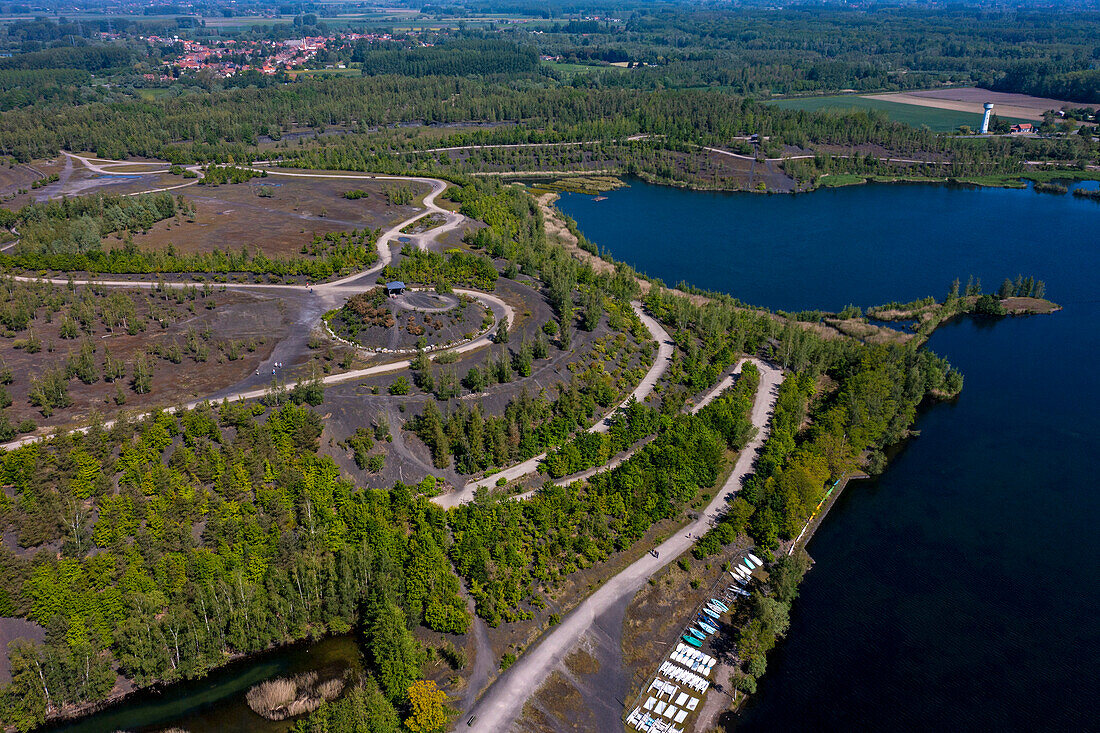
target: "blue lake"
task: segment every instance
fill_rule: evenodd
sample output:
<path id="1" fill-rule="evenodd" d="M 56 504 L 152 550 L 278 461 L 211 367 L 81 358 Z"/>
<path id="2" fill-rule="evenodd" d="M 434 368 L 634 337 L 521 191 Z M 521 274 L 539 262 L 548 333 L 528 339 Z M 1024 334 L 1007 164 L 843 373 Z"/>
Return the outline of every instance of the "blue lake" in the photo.
<path id="1" fill-rule="evenodd" d="M 966 387 L 957 402 L 926 407 L 915 426 L 921 433 L 902 446 L 882 478 L 850 484 L 809 546 L 817 565 L 807 576 L 794 608 L 789 636 L 773 653 L 757 694 L 729 730 L 1096 730 L 1093 675 L 1100 652 L 1100 571 L 1096 551 L 1100 490 L 1095 477 L 1100 405 L 1093 375 L 1100 345 L 1095 325 L 1100 314 L 1100 253 L 1097 246 L 1100 205 L 1085 199 L 1014 190 L 917 185 L 862 186 L 795 196 L 699 193 L 635 183 L 600 202 L 569 194 L 558 203 L 588 237 L 611 255 L 671 284 L 681 280 L 779 310 L 830 309 L 943 295 L 952 279 L 976 275 L 993 291 L 1005 276 L 1031 275 L 1047 283 L 1047 295 L 1065 308 L 1050 316 L 957 321 L 940 329 L 927 345 L 963 371 Z"/>
<path id="2" fill-rule="evenodd" d="M 943 296 L 953 278 L 981 277 L 988 290 L 995 290 L 1005 276 L 1030 275 L 1046 280 L 1055 301 L 1082 292 L 1087 278 L 1100 267 L 1100 250 L 1097 246 L 1100 204 L 1086 199 L 1007 189 L 895 184 L 826 189 L 803 195 L 767 195 L 699 192 L 635 182 L 600 201 L 580 194 L 564 194 L 558 207 L 577 220 L 584 235 L 617 258 L 670 285 L 685 281 L 702 288 L 730 293 L 748 303 L 790 311 L 818 308 L 837 311 L 849 303 L 865 306 L 894 301 L 905 302 L 930 295 Z"/>

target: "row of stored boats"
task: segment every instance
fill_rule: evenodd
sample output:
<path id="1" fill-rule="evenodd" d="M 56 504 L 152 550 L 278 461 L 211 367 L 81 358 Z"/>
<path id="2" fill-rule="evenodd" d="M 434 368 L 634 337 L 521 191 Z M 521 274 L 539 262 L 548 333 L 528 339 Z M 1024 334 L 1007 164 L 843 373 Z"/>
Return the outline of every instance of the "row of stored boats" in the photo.
<path id="1" fill-rule="evenodd" d="M 701 648 L 702 644 L 709 636 L 717 633 L 720 628 L 720 617 L 731 610 L 728 604 L 738 597 L 750 597 L 747 586 L 752 577 L 752 572 L 763 565 L 762 561 L 753 554 L 749 552 L 746 557 L 732 566 L 729 572 L 736 583 L 727 587 L 722 599 L 712 597 L 702 606 L 693 623 L 681 637 L 687 643 L 696 648 Z"/>

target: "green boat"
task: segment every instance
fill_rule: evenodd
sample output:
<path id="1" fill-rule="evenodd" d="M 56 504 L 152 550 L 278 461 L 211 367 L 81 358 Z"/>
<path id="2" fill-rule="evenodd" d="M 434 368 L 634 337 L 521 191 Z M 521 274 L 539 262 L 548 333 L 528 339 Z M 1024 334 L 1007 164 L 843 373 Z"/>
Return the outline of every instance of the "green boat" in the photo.
<path id="1" fill-rule="evenodd" d="M 693 646 L 697 648 L 701 648 L 702 644 L 700 640 L 697 639 L 689 634 L 682 635 L 684 641 Z"/>

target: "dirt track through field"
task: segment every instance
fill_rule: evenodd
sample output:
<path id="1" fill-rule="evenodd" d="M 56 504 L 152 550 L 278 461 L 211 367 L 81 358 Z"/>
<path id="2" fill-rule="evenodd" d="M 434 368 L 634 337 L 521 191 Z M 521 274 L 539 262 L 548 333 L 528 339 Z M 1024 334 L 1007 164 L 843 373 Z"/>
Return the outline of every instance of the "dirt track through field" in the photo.
<path id="1" fill-rule="evenodd" d="M 1024 97 L 1023 95 L 1001 95 L 983 90 L 973 90 L 981 93 L 982 100 L 941 96 L 933 96 L 928 93 L 897 93 L 862 95 L 867 99 L 877 100 L 924 107 L 971 113 L 979 117 L 984 113 L 984 102 L 989 101 L 995 103 L 994 114 L 999 116 L 1037 121 L 1043 121 L 1043 112 L 1052 109 L 1059 109 L 1064 103 L 1057 100 Z M 946 89 L 943 94 L 949 93 Z"/>

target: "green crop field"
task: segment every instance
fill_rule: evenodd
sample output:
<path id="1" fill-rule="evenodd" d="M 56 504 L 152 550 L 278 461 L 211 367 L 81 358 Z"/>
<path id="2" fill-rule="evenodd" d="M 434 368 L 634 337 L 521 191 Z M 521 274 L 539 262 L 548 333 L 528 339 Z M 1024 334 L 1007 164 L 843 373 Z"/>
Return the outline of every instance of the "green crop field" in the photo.
<path id="1" fill-rule="evenodd" d="M 976 130 L 981 123 L 981 115 L 867 98 L 856 95 L 841 95 L 839 96 L 809 97 L 775 100 L 768 103 L 782 108 L 812 111 L 825 110 L 833 110 L 846 111 L 854 109 L 878 110 L 887 114 L 889 119 L 916 127 L 926 126 L 933 131 L 940 132 L 955 131 L 962 125 L 967 125 Z M 1013 118 L 1005 118 L 1011 123 L 1027 121 Z"/>

